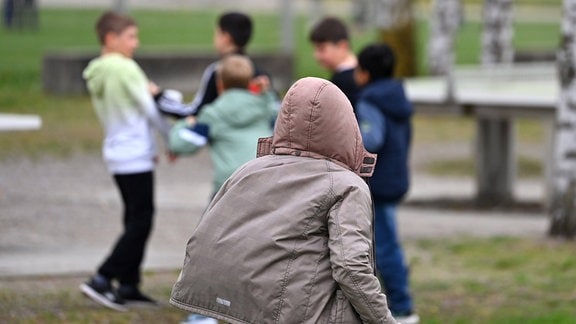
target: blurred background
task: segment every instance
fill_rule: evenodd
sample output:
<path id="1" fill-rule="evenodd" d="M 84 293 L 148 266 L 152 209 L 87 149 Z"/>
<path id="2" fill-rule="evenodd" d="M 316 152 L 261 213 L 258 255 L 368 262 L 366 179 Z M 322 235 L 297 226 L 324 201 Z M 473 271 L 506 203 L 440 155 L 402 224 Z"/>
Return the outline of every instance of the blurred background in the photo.
<path id="1" fill-rule="evenodd" d="M 166 70 L 187 68 L 176 63 L 194 56 L 198 63 L 185 63 L 201 72 L 207 59 L 213 59 L 212 38 L 216 18 L 225 10 L 241 10 L 253 16 L 256 29 L 247 51 L 250 55 L 283 59 L 283 73 L 276 83 L 281 93 L 287 89 L 288 81 L 307 76 L 330 77 L 314 60 L 307 33 L 314 22 L 325 14 L 340 17 L 349 24 L 355 52 L 370 42 L 383 40 L 412 45 L 398 50 L 407 62 L 399 77 L 424 77 L 432 74 L 428 61 L 433 11 L 431 0 L 405 1 L 410 23 L 399 29 L 388 26 L 366 0 L 241 0 L 138 0 L 15 0 L 26 9 L 6 17 L 7 0 L 3 0 L 3 25 L 0 29 L 0 113 L 31 114 L 41 116 L 42 128 L 32 131 L 0 133 L 0 322 L 16 323 L 153 322 L 178 322 L 184 315 L 170 307 L 127 314 L 109 313 L 78 297 L 76 287 L 87 270 L 82 262 L 57 263 L 58 256 L 68 253 L 94 267 L 119 228 L 116 192 L 102 164 L 100 154 L 102 133 L 79 74 L 65 82 L 56 73 L 73 70 L 100 51 L 93 27 L 102 10 L 117 9 L 134 17 L 139 25 L 141 46 L 135 59 L 162 58 L 166 65 L 148 73 L 153 80 L 167 82 L 170 87 L 182 90 L 189 101 L 195 92 L 193 79 L 166 80 Z M 409 262 L 417 310 L 424 323 L 573 323 L 576 316 L 576 248 L 572 242 L 547 237 L 548 221 L 544 208 L 543 167 L 547 130 L 539 118 L 517 118 L 515 131 L 517 168 L 514 204 L 479 206 L 474 203 L 476 123 L 472 114 L 417 113 L 414 118 L 414 139 L 411 162 L 414 171 L 411 191 L 398 216 Z M 177 167 L 162 166 L 159 172 L 159 221 L 151 245 L 146 284 L 156 296 L 168 296 L 182 255 L 187 236 L 202 210 L 209 193 L 210 169 L 207 154 L 177 162 Z M 554 62 L 559 43 L 563 0 L 513 0 L 513 44 L 516 62 Z M 483 0 L 463 0 L 454 43 L 455 66 L 481 65 Z M 104 237 L 96 237 L 93 228 L 111 231 Z M 110 216 L 101 221 L 94 220 L 106 212 Z M 20 277 L 13 270 L 23 266 Z"/>

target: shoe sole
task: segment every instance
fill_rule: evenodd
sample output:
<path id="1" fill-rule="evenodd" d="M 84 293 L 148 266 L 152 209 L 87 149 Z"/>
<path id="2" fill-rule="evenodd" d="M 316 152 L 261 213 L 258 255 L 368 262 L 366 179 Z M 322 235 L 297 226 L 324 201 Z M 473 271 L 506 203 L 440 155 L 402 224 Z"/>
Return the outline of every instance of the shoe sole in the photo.
<path id="1" fill-rule="evenodd" d="M 93 289 L 89 285 L 85 284 L 81 284 L 80 287 L 81 292 L 91 299 L 99 304 L 100 304 L 106 307 L 117 311 L 124 312 L 128 311 L 128 308 L 125 307 L 121 305 L 111 302 Z"/>

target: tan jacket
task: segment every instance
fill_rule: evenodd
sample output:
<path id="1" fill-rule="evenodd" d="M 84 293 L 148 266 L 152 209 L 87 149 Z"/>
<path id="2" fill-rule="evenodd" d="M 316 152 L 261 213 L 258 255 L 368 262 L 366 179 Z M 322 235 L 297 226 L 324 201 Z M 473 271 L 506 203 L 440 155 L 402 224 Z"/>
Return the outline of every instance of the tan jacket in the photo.
<path id="1" fill-rule="evenodd" d="M 170 302 L 179 308 L 235 323 L 395 323 L 387 307 L 386 298 L 374 273 L 372 249 L 372 214 L 370 193 L 365 181 L 359 175 L 370 176 L 376 158 L 364 150 L 360 133 L 349 102 L 338 88 L 326 80 L 315 78 L 306 78 L 298 81 L 291 87 L 282 103 L 273 138 L 262 139 L 259 144 L 259 158 L 247 163 L 233 174 L 214 198 L 188 242 L 183 270 L 173 289 Z"/>

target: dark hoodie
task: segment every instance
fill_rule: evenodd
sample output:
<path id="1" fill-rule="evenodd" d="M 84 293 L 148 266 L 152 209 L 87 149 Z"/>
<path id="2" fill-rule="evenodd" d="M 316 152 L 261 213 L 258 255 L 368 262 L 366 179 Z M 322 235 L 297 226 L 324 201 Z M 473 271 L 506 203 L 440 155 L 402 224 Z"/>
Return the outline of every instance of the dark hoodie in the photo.
<path id="1" fill-rule="evenodd" d="M 413 111 L 411 104 L 406 97 L 402 83 L 394 79 L 378 79 L 365 86 L 360 92 L 357 105 L 357 112 L 361 131 L 367 150 L 378 155 L 378 161 L 373 175 L 370 181 L 371 190 L 375 200 L 393 203 L 400 201 L 409 189 L 409 153 L 411 138 L 411 118 Z"/>

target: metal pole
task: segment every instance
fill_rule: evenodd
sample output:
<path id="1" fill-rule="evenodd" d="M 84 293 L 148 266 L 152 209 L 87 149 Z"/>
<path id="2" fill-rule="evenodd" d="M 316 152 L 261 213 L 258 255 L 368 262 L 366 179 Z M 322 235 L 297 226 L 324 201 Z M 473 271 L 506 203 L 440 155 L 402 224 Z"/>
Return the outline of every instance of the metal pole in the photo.
<path id="1" fill-rule="evenodd" d="M 122 14 L 126 14 L 128 10 L 127 7 L 127 0 L 114 0 L 113 10 L 117 12 Z"/>
<path id="2" fill-rule="evenodd" d="M 294 23 L 293 0 L 281 0 L 280 6 L 281 26 L 281 51 L 285 53 L 292 53 L 294 48 Z"/>
<path id="3" fill-rule="evenodd" d="M 323 7 L 322 0 L 311 0 L 310 2 L 308 18 L 309 16 L 309 23 L 310 25 L 314 25 L 318 20 L 322 18 L 324 12 Z"/>

